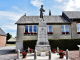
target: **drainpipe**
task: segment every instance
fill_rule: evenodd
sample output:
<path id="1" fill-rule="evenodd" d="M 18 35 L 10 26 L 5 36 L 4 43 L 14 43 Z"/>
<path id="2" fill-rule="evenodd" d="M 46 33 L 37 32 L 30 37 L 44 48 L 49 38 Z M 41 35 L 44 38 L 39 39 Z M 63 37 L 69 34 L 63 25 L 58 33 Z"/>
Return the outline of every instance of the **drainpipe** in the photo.
<path id="1" fill-rule="evenodd" d="M 71 24 L 71 38 L 73 38 L 72 26 L 72 22 L 70 20 Z M 72 20 L 73 20 L 73 19 L 72 18 Z"/>

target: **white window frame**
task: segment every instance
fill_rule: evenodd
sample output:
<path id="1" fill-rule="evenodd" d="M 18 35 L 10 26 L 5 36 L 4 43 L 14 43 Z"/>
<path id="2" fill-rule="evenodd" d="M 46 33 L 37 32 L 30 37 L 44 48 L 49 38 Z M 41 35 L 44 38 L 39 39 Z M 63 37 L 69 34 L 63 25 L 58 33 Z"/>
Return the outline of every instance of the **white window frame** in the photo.
<path id="1" fill-rule="evenodd" d="M 29 31 L 29 24 L 28 26 L 28 33 Z"/>
<path id="2" fill-rule="evenodd" d="M 49 27 L 50 25 L 47 25 L 48 26 L 47 32 L 49 32 Z M 52 29 L 52 32 L 53 32 L 53 29 Z M 52 25 L 51 26 L 52 26 Z"/>
<path id="3" fill-rule="evenodd" d="M 78 29 L 78 24 L 80 24 L 80 23 L 77 23 L 76 25 Z M 78 32 L 78 30 L 77 29 L 77 33 L 80 32 L 80 27 Z"/>
<path id="4" fill-rule="evenodd" d="M 34 32 L 34 26 L 36 26 L 36 34 L 37 32 L 37 25 L 26 25 L 24 26 L 28 26 L 28 34 L 30 31 L 29 30 L 29 26 L 32 26 L 32 32 Z"/>
<path id="5" fill-rule="evenodd" d="M 32 25 L 32 33 L 34 29 L 34 25 Z"/>
<path id="6" fill-rule="evenodd" d="M 64 26 L 64 30 L 63 28 L 64 32 L 67 32 L 66 31 L 66 27 L 65 29 L 66 25 L 62 25 Z M 69 25 L 68 27 L 68 32 L 69 30 Z M 62 32 L 61 31 L 61 33 L 62 33 Z M 65 33 L 65 34 L 66 34 L 67 33 Z"/>

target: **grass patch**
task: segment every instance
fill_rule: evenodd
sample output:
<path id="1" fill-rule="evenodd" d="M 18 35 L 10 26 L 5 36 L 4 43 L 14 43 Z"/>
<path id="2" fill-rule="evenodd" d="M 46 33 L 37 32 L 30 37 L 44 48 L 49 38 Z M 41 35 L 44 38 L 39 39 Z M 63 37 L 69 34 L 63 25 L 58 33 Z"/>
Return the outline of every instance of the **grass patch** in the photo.
<path id="1" fill-rule="evenodd" d="M 6 46 L 15 46 L 17 44 L 6 44 Z"/>

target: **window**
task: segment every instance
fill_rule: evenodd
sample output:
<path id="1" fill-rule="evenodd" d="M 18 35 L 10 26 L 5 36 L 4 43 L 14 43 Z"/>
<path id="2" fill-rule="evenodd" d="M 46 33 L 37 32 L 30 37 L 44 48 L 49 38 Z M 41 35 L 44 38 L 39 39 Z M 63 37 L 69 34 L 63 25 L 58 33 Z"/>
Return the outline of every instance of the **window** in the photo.
<path id="1" fill-rule="evenodd" d="M 69 34 L 69 29 L 68 25 L 61 25 L 61 33 L 64 34 Z"/>
<path id="2" fill-rule="evenodd" d="M 80 34 L 80 23 L 77 23 L 77 34 Z"/>
<path id="3" fill-rule="evenodd" d="M 53 34 L 52 29 L 52 25 L 47 25 L 47 30 L 48 34 Z"/>
<path id="4" fill-rule="evenodd" d="M 25 33 L 28 33 L 28 25 L 26 25 L 25 28 Z"/>
<path id="5" fill-rule="evenodd" d="M 26 25 L 25 28 L 25 32 L 23 33 L 28 34 L 36 34 L 37 32 L 37 25 Z"/>
<path id="6" fill-rule="evenodd" d="M 37 26 L 35 24 L 33 27 L 33 32 L 36 32 L 37 34 Z"/>
<path id="7" fill-rule="evenodd" d="M 29 27 L 29 31 L 27 32 L 31 33 L 32 31 L 32 25 L 27 26 Z"/>

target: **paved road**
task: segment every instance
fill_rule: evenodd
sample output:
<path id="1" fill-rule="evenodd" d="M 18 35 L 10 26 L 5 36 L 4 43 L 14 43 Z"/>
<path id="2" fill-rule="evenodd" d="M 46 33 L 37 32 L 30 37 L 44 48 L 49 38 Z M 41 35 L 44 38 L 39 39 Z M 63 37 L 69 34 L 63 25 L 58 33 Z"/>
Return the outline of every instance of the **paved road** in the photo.
<path id="1" fill-rule="evenodd" d="M 14 46 L 3 46 L 5 47 L 0 47 L 0 55 L 9 53 L 14 52 L 16 47 Z"/>

